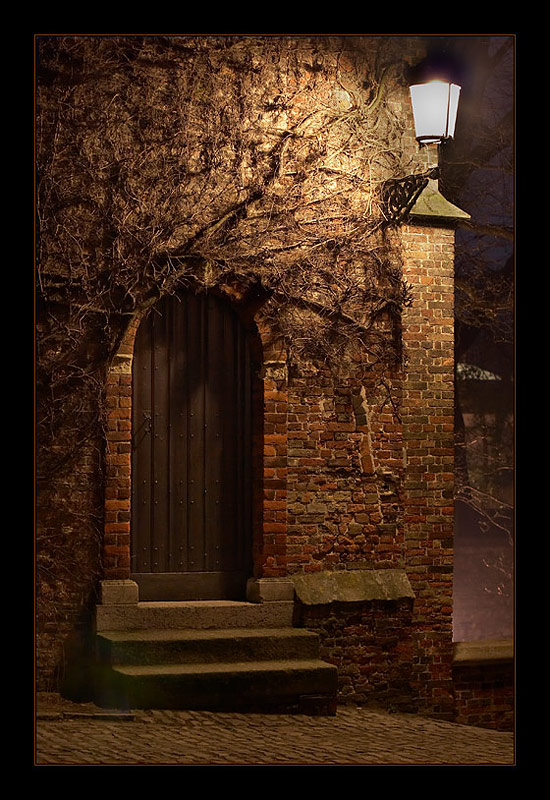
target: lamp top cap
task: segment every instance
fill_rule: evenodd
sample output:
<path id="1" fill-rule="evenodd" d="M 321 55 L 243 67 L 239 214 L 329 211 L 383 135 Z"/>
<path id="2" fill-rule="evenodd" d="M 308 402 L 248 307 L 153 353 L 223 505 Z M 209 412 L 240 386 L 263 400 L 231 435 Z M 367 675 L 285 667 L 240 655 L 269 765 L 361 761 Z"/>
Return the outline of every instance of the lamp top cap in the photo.
<path id="1" fill-rule="evenodd" d="M 432 51 L 418 64 L 409 68 L 408 75 L 408 80 L 410 85 L 429 82 L 427 81 L 440 80 L 461 85 L 463 81 L 462 69 L 460 64 L 454 56 L 448 53 L 441 51 Z"/>

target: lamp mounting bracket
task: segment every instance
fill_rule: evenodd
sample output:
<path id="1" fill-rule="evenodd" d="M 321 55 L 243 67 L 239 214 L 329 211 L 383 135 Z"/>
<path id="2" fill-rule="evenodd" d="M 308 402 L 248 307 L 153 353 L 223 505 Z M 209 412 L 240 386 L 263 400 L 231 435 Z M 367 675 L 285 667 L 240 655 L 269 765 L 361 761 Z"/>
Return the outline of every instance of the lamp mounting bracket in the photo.
<path id="1" fill-rule="evenodd" d="M 438 179 L 440 172 L 438 167 L 434 167 L 423 173 L 414 174 L 401 178 L 387 179 L 382 186 L 382 200 L 384 213 L 389 224 L 397 224 L 405 220 L 421 193 L 428 184 L 430 179 Z"/>

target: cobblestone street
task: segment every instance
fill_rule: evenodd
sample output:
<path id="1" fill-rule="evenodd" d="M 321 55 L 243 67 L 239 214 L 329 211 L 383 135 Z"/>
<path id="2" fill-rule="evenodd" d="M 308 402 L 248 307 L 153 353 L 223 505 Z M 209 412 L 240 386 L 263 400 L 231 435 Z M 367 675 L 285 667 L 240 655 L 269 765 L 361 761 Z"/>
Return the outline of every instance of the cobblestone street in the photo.
<path id="1" fill-rule="evenodd" d="M 35 766 L 171 765 L 192 766 L 396 766 L 410 765 L 441 766 L 465 765 L 514 766 L 514 734 L 437 721 L 417 716 L 345 707 L 332 717 L 321 717 L 177 711 L 138 711 L 125 715 L 101 713 L 39 713 L 36 725 Z"/>

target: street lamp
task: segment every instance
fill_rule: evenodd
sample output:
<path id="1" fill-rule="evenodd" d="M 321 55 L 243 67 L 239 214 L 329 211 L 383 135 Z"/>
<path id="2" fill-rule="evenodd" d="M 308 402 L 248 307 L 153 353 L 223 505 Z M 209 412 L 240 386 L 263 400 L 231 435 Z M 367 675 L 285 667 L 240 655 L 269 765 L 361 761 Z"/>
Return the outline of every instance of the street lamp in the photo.
<path id="1" fill-rule="evenodd" d="M 461 88 L 458 77 L 461 71 L 459 64 L 440 52 L 433 50 L 421 63 L 407 71 L 406 76 L 408 80 L 414 120 L 416 139 L 421 146 L 432 145 L 438 146 L 453 138 Z M 465 212 L 448 202 L 440 194 L 436 183 L 439 176 L 439 166 L 431 166 L 427 171 L 385 181 L 382 187 L 382 197 L 385 216 L 389 223 L 395 224 L 407 219 L 414 207 L 418 215 L 418 201 L 422 195 L 421 213 L 427 216 L 453 219 L 470 217 Z M 430 162 L 430 150 L 426 153 Z"/>
<path id="2" fill-rule="evenodd" d="M 448 65 L 437 59 L 433 60 L 427 59 L 410 72 L 410 92 L 415 128 L 416 138 L 420 145 L 444 143 L 454 136 L 458 105 L 461 88 L 456 82 Z"/>

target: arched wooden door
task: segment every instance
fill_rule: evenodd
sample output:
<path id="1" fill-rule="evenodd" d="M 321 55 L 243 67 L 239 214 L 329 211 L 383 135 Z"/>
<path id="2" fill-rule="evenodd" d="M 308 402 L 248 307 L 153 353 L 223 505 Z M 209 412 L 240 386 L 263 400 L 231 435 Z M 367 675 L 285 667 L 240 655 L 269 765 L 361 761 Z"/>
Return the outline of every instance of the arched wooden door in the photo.
<path id="1" fill-rule="evenodd" d="M 212 295 L 188 293 L 162 299 L 141 324 L 136 338 L 133 368 L 132 504 L 132 578 L 139 583 L 141 600 L 214 599 L 243 599 L 252 563 L 251 440 L 251 375 L 249 342 L 238 316 L 226 302 Z"/>

